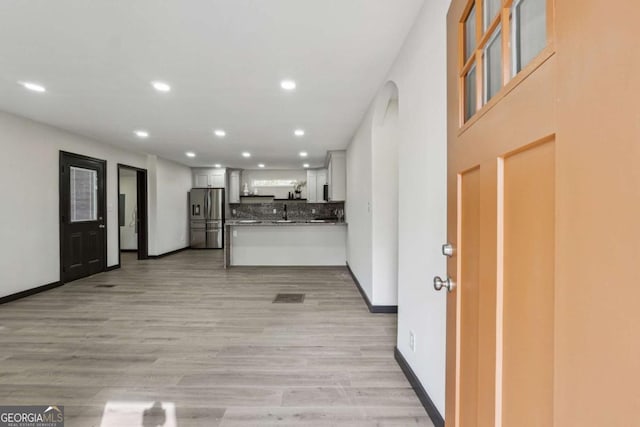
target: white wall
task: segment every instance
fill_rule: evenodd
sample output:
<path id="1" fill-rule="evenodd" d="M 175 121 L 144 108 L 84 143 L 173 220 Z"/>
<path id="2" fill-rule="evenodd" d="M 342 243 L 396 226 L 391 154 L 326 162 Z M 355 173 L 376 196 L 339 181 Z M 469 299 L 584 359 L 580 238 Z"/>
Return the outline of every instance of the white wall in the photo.
<path id="1" fill-rule="evenodd" d="M 153 192 L 154 207 L 153 222 L 150 216 L 150 220 L 157 231 L 149 241 L 149 255 L 159 255 L 190 246 L 189 239 L 188 193 L 192 187 L 192 173 L 190 168 L 155 156 L 149 156 L 148 160 L 149 174 L 153 169 L 153 179 L 149 179 L 149 196 Z"/>
<path id="2" fill-rule="evenodd" d="M 245 183 L 247 183 L 250 191 L 254 191 L 253 181 L 258 180 L 273 180 L 277 179 L 296 180 L 300 182 L 307 180 L 307 172 L 303 169 L 279 170 L 270 170 L 243 170 L 241 174 L 241 194 Z M 293 187 L 259 187 L 258 191 L 260 195 L 273 195 L 277 198 L 288 198 L 288 193 L 294 191 Z M 306 198 L 307 192 L 306 185 L 302 190 L 302 198 Z"/>
<path id="3" fill-rule="evenodd" d="M 130 170 L 120 169 L 120 194 L 125 196 L 124 219 L 124 226 L 120 226 L 120 250 L 137 250 L 138 243 L 137 240 L 138 236 L 135 219 L 137 215 L 137 179 L 136 172 Z"/>
<path id="4" fill-rule="evenodd" d="M 426 1 L 387 78 L 397 84 L 399 91 L 399 131 L 400 141 L 398 157 L 399 170 L 398 208 L 399 239 L 398 246 L 398 347 L 443 416 L 445 411 L 446 294 L 433 291 L 432 276 L 446 274 L 446 261 L 440 253 L 440 247 L 446 240 L 446 17 L 450 0 Z M 371 257 L 371 214 L 363 208 L 370 196 L 377 171 L 372 168 L 371 147 L 373 143 L 373 115 L 376 105 L 375 101 L 348 149 L 349 263 L 362 266 L 360 272 L 354 270 L 371 299 L 371 277 L 364 274 L 372 268 L 366 263 Z M 416 338 L 416 352 L 409 349 L 409 331 L 413 331 Z"/>
<path id="5" fill-rule="evenodd" d="M 396 87 L 393 85 L 392 91 L 383 91 L 382 104 L 376 105 L 376 116 L 373 123 L 372 148 L 372 243 L 373 291 L 371 299 L 373 305 L 397 305 L 398 299 L 398 171 L 398 155 L 400 140 L 398 118 L 399 110 Z"/>
<path id="6" fill-rule="evenodd" d="M 107 263 L 110 267 L 118 263 L 117 172 L 117 162 L 144 168 L 145 156 L 126 151 L 19 117 L 0 112 L 0 137 L 4 154 L 0 158 L 0 192 L 4 205 L 0 212 L 0 296 L 5 296 L 59 280 L 59 151 L 62 150 L 97 158 L 107 161 L 107 210 L 106 217 L 108 250 Z"/>
<path id="7" fill-rule="evenodd" d="M 443 416 L 445 409 L 446 311 L 446 293 L 433 291 L 432 279 L 435 275 L 446 275 L 446 259 L 441 253 L 441 245 L 446 242 L 446 167 L 447 163 L 446 96 L 446 17 L 450 0 L 427 1 L 389 76 L 399 86 L 399 120 L 402 136 L 399 155 L 399 290 L 398 346 Z M 414 331 L 416 338 L 416 352 L 409 350 L 409 331 Z"/>
<path id="8" fill-rule="evenodd" d="M 371 301 L 373 292 L 372 271 L 372 218 L 371 214 L 372 192 L 372 145 L 371 147 L 373 114 L 370 110 L 365 117 L 362 124 L 356 133 L 347 150 L 347 192 L 345 204 L 345 212 L 346 220 L 349 224 L 347 244 L 347 260 L 351 269 Z"/>
<path id="9" fill-rule="evenodd" d="M 378 306 L 397 306 L 398 298 L 398 155 L 400 140 L 400 130 L 398 121 L 399 109 L 397 94 L 397 86 L 392 82 L 387 82 L 377 95 L 347 151 L 347 199 L 350 228 L 348 262 L 372 304 Z M 352 197 L 356 198 L 355 204 L 350 202 Z"/>
<path id="10" fill-rule="evenodd" d="M 107 235 L 107 266 L 118 264 L 118 257 L 117 164 L 121 163 L 146 169 L 147 156 L 127 151 L 20 117 L 0 112 L 0 143 L 4 153 L 0 158 L 0 192 L 2 203 L 0 211 L 0 297 L 58 281 L 60 277 L 59 266 L 59 202 L 58 198 L 59 174 L 59 150 L 107 160 L 107 211 L 106 215 Z M 164 241 L 176 237 L 169 230 L 169 237 L 164 238 L 165 230 L 150 226 L 150 241 L 160 232 L 160 240 Z M 174 205 L 178 195 L 175 190 L 165 194 L 160 206 Z M 185 217 L 187 212 L 185 191 L 180 197 Z M 190 186 L 190 170 L 186 167 L 174 164 L 175 168 L 184 169 Z M 149 199 L 150 216 L 156 216 L 151 210 L 156 203 Z M 163 244 L 168 247 L 178 246 L 182 241 L 175 244 Z M 158 170 L 163 171 L 164 161 Z M 185 218 L 184 229 L 188 225 Z"/>
<path id="11" fill-rule="evenodd" d="M 158 158 L 154 155 L 149 155 L 146 160 L 146 168 L 148 172 L 148 186 L 147 190 L 148 194 L 148 223 L 149 230 L 158 230 L 158 165 Z M 148 238 L 148 255 L 159 255 L 160 253 L 157 248 L 158 246 L 159 236 L 150 232 Z"/>

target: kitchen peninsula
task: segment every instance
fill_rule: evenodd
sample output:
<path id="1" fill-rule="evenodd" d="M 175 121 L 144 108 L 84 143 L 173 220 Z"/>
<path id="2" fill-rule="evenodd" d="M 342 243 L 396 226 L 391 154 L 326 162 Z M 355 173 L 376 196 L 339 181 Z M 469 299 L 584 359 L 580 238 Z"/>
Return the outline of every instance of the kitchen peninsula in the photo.
<path id="1" fill-rule="evenodd" d="M 233 266 L 330 266 L 345 265 L 346 259 L 347 223 L 337 218 L 344 208 L 344 203 L 319 204 L 279 203 L 266 203 L 257 205 L 231 205 L 231 219 L 225 223 L 225 268 Z"/>

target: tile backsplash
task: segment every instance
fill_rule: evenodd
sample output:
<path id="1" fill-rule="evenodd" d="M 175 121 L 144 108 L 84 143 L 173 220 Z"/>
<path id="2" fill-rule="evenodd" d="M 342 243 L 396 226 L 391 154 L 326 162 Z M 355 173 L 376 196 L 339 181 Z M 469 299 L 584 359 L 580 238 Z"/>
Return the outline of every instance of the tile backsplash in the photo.
<path id="1" fill-rule="evenodd" d="M 340 209 L 344 209 L 344 202 L 318 203 L 292 202 L 274 202 L 270 203 L 252 203 L 230 204 L 229 207 L 230 211 L 229 220 L 244 219 L 277 220 L 282 218 L 285 203 L 287 207 L 288 218 L 292 220 L 303 220 L 332 218 L 336 217 L 335 210 Z M 277 213 L 272 213 L 275 208 Z"/>

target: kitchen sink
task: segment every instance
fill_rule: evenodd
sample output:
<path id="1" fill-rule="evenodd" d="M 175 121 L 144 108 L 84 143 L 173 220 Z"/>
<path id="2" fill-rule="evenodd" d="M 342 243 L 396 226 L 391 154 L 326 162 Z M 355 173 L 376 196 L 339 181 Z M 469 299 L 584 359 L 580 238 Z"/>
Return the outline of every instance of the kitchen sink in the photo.
<path id="1" fill-rule="evenodd" d="M 261 223 L 261 221 L 257 220 L 241 220 L 237 222 L 241 224 L 254 224 Z"/>
<path id="2" fill-rule="evenodd" d="M 309 220 L 306 222 L 311 223 L 326 223 L 330 221 L 325 220 Z"/>

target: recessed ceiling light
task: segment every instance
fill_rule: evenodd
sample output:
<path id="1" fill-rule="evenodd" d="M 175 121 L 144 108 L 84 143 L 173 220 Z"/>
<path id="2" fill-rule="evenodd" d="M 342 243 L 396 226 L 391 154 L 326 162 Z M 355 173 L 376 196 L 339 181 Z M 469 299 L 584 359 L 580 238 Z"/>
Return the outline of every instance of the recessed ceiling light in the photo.
<path id="1" fill-rule="evenodd" d="M 302 129 L 296 129 L 294 132 L 295 136 L 300 137 L 304 136 L 305 135 L 305 131 Z"/>
<path id="2" fill-rule="evenodd" d="M 46 92 L 46 88 L 43 86 L 39 84 L 31 82 L 17 82 L 21 85 L 27 89 L 36 92 Z"/>
<path id="3" fill-rule="evenodd" d="M 134 131 L 134 133 L 137 137 L 142 139 L 147 138 L 149 137 L 149 133 L 147 131 L 143 130 L 138 130 Z"/>
<path id="4" fill-rule="evenodd" d="M 156 90 L 160 92 L 169 92 L 172 90 L 171 89 L 170 85 L 164 82 L 160 81 L 155 81 L 151 82 L 151 84 L 154 88 Z"/>
<path id="5" fill-rule="evenodd" d="M 251 157 L 251 153 L 247 152 L 242 152 L 242 156 L 246 158 L 247 158 Z"/>
<path id="6" fill-rule="evenodd" d="M 306 163 L 304 164 L 303 165 L 304 168 L 308 168 L 311 166 L 307 163 Z"/>
<path id="7" fill-rule="evenodd" d="M 308 155 L 308 153 L 304 151 L 303 151 L 299 153 L 300 157 L 307 157 Z"/>
<path id="8" fill-rule="evenodd" d="M 193 158 L 197 156 L 196 155 L 194 152 L 187 152 L 185 153 L 187 157 Z"/>
<path id="9" fill-rule="evenodd" d="M 288 91 L 292 91 L 296 89 L 297 85 L 295 81 L 287 79 L 288 80 L 285 80 L 281 81 L 281 88 Z"/>
<path id="10" fill-rule="evenodd" d="M 265 166 L 266 165 L 261 163 L 259 164 L 258 165 L 259 168 L 264 168 Z"/>
<path id="11" fill-rule="evenodd" d="M 221 168 L 221 164 L 215 164 L 214 167 L 217 168 Z"/>
<path id="12" fill-rule="evenodd" d="M 225 131 L 221 129 L 216 129 L 214 132 L 214 133 L 217 137 L 222 138 L 226 136 L 226 131 Z"/>

